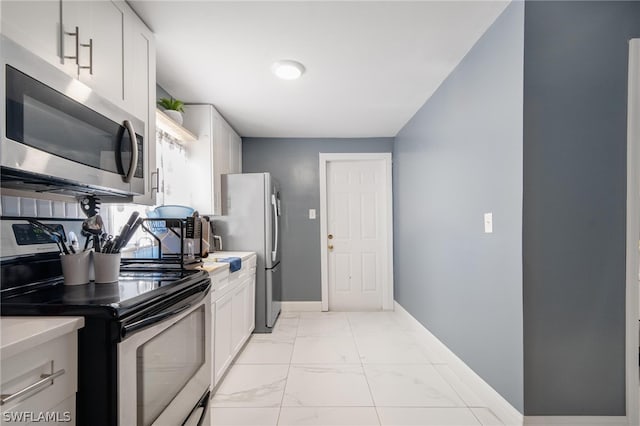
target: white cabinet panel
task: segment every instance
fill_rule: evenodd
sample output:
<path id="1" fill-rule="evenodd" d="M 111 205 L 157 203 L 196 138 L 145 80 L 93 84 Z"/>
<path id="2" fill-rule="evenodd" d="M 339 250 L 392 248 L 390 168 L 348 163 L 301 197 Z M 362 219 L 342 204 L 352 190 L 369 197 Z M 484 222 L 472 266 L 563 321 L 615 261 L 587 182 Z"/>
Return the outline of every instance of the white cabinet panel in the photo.
<path id="1" fill-rule="evenodd" d="M 213 352 L 214 364 L 214 382 L 217 384 L 232 361 L 232 317 L 233 293 L 230 293 L 215 302 L 214 337 L 214 348 Z"/>
<path id="2" fill-rule="evenodd" d="M 241 347 L 244 342 L 244 338 L 246 335 L 245 320 L 246 322 L 246 300 L 245 296 L 247 287 L 242 283 L 233 291 L 232 314 L 231 334 L 232 336 L 232 352 L 235 353 L 240 350 Z"/>
<path id="3" fill-rule="evenodd" d="M 73 3 L 88 4 L 86 15 L 82 16 L 80 39 L 80 68 L 79 72 L 80 80 L 93 88 L 104 97 L 119 106 L 124 107 L 125 94 L 124 83 L 124 67 L 125 21 L 125 6 L 123 1 L 69 2 L 64 3 Z"/>
<path id="4" fill-rule="evenodd" d="M 222 201 L 221 196 L 221 175 L 241 172 L 241 139 L 212 105 L 186 105 L 185 109 L 183 126 L 198 136 L 198 140 L 187 145 L 188 158 L 193 178 L 199 185 L 184 189 L 191 192 L 192 207 L 202 214 L 221 214 Z"/>
<path id="5" fill-rule="evenodd" d="M 77 75 L 77 69 L 74 62 L 67 61 L 66 67 L 63 63 L 60 45 L 61 36 L 60 32 L 61 24 L 60 18 L 61 2 L 48 0 L 42 1 L 4 0 L 0 2 L 1 30 L 3 34 L 47 61 L 64 70 L 71 75 Z"/>
<path id="6" fill-rule="evenodd" d="M 133 198 L 135 203 L 149 205 L 155 205 L 159 186 L 158 155 L 156 143 L 156 58 L 156 50 L 154 34 L 139 19 L 129 8 L 127 15 L 127 29 L 125 43 L 127 55 L 125 59 L 125 101 L 134 115 L 145 122 L 145 136 L 148 141 L 144 155 L 145 185 L 145 195 Z"/>
<path id="7" fill-rule="evenodd" d="M 246 330 L 246 334 L 249 335 L 252 333 L 255 328 L 255 292 L 256 274 L 256 270 L 254 266 L 251 271 L 246 283 L 245 302 L 245 313 L 246 317 L 245 322 Z"/>

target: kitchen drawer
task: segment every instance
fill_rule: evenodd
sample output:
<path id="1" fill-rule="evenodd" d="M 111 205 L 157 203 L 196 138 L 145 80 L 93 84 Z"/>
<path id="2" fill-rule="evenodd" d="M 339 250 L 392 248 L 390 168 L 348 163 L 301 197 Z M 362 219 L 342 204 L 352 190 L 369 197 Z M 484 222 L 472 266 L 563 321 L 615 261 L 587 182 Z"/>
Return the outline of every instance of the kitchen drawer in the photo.
<path id="1" fill-rule="evenodd" d="M 68 404 L 63 402 L 72 397 L 75 402 L 75 393 L 77 389 L 77 332 L 71 332 L 2 360 L 2 381 L 0 385 L 2 395 L 11 395 L 33 384 L 42 380 L 42 375 L 49 375 L 64 371 L 51 381 L 46 381 L 40 386 L 25 395 L 7 403 L 2 406 L 2 425 L 7 418 L 9 412 L 29 412 L 35 414 L 56 411 L 58 406 L 65 410 L 56 414 L 58 419 L 64 419 Z M 75 424 L 75 412 L 70 410 L 71 424 Z M 17 425 L 25 425 L 30 423 L 13 421 L 6 424 Z"/>

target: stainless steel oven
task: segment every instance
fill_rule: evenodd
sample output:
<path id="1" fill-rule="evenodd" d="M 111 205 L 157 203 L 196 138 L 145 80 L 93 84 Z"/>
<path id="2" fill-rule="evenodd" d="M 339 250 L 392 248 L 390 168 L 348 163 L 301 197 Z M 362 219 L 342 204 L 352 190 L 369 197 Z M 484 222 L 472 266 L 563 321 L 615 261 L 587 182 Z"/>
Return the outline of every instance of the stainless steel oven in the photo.
<path id="1" fill-rule="evenodd" d="M 85 323 L 78 333 L 78 389 L 76 395 L 76 424 L 96 426 L 209 425 L 210 414 L 208 410 L 212 371 L 211 282 L 207 272 L 201 270 L 167 269 L 164 264 L 146 265 L 142 268 L 122 266 L 118 281 L 111 283 L 89 283 L 82 285 L 64 285 L 57 245 L 50 238 L 39 233 L 23 218 L 1 218 L 0 223 L 3 250 L 0 259 L 0 311 L 1 315 L 42 316 L 84 316 Z M 66 234 L 80 231 L 82 220 L 41 219 L 48 225 Z"/>
<path id="2" fill-rule="evenodd" d="M 5 37 L 0 37 L 0 64 L 1 86 L 0 126 L 2 130 L 1 161 L 3 186 L 51 192 L 69 193 L 73 195 L 92 193 L 103 195 L 130 196 L 144 193 L 144 156 L 145 144 L 144 123 L 96 94 L 92 89 Z"/>
<path id="3" fill-rule="evenodd" d="M 160 425 L 209 424 L 208 397 L 194 407 L 194 401 L 200 401 L 208 392 L 211 379 L 211 301 L 209 296 L 194 305 L 187 301 L 183 301 L 163 312 L 155 314 L 156 324 L 148 324 L 154 320 L 154 316 L 143 320 L 141 324 L 134 323 L 124 326 L 125 339 L 118 344 L 118 387 L 119 425 L 143 426 Z M 127 338 L 127 331 L 139 326 L 147 327 Z"/>

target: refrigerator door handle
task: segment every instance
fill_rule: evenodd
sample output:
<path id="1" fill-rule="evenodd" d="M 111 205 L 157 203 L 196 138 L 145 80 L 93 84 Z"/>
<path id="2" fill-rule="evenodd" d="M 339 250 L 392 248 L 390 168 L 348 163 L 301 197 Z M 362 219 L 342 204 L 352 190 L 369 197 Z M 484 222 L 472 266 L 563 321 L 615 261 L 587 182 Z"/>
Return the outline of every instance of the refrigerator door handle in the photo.
<path id="1" fill-rule="evenodd" d="M 274 242 L 273 250 L 271 254 L 273 263 L 277 258 L 279 236 L 277 202 L 275 194 L 271 194 L 271 202 L 273 209 L 273 216 L 275 225 L 274 230 L 275 235 Z"/>

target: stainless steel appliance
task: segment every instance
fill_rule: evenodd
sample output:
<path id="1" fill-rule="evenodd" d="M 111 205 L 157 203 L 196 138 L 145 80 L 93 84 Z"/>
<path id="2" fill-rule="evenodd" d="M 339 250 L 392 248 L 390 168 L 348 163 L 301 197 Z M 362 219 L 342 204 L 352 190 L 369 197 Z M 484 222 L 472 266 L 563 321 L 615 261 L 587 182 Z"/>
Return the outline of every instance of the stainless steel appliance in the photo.
<path id="1" fill-rule="evenodd" d="M 27 190 L 34 190 L 74 195 L 94 194 L 124 197 L 144 193 L 144 159 L 145 142 L 144 123 L 99 96 L 88 87 L 5 37 L 0 36 L 0 127 L 2 131 L 0 152 L 2 186 Z"/>
<path id="2" fill-rule="evenodd" d="M 225 174 L 221 178 L 222 190 L 222 210 L 223 216 L 215 217 L 216 234 L 220 235 L 224 244 L 224 250 L 253 251 L 257 253 L 256 285 L 255 332 L 271 332 L 281 308 L 282 290 L 280 253 L 281 253 L 280 223 L 281 209 L 279 186 L 269 173 Z"/>
<path id="3" fill-rule="evenodd" d="M 0 223 L 2 246 L 0 296 L 2 315 L 35 316 L 85 316 L 85 325 L 78 335 L 78 391 L 76 397 L 77 425 L 206 425 L 210 424 L 209 401 L 211 378 L 211 319 L 210 280 L 205 271 L 155 269 L 128 271 L 121 269 L 119 281 L 107 284 L 63 285 L 58 248 L 50 238 L 21 218 L 4 218 Z M 67 235 L 81 226 L 81 221 L 49 219 L 41 221 Z"/>

